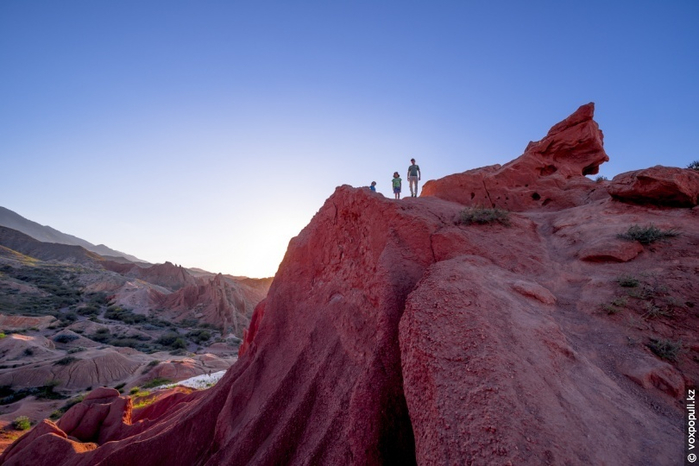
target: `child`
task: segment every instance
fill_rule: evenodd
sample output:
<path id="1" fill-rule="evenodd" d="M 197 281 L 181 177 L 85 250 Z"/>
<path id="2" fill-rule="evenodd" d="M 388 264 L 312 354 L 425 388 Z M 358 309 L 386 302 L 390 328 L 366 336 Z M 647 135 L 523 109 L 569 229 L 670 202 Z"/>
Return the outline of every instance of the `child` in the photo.
<path id="1" fill-rule="evenodd" d="M 372 181 L 370 186 L 370 190 L 373 192 L 376 192 L 376 182 L 374 181 Z"/>
<path id="2" fill-rule="evenodd" d="M 395 195 L 395 199 L 400 199 L 401 187 L 402 180 L 401 179 L 398 172 L 394 172 L 392 183 L 394 195 Z"/>

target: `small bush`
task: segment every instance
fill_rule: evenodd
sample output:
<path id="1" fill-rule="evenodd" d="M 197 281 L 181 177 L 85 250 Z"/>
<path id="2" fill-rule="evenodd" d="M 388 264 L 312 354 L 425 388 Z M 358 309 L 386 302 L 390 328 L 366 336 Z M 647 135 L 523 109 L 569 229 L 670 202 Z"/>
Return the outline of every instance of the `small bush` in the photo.
<path id="1" fill-rule="evenodd" d="M 619 277 L 618 276 L 617 281 L 618 285 L 622 287 L 632 288 L 637 287 L 640 285 L 640 281 L 634 277 L 630 275 L 623 275 Z"/>
<path id="2" fill-rule="evenodd" d="M 691 169 L 699 171 L 699 160 L 696 160 L 692 162 L 686 167 L 689 169 Z"/>
<path id="3" fill-rule="evenodd" d="M 616 307 L 611 304 L 603 304 L 602 308 L 608 315 L 612 315 L 616 314 L 622 310 L 621 308 Z"/>
<path id="4" fill-rule="evenodd" d="M 661 358 L 671 361 L 676 361 L 682 349 L 682 340 L 674 341 L 667 339 L 651 339 L 649 344 L 647 345 L 652 352 Z"/>
<path id="5" fill-rule="evenodd" d="M 171 332 L 173 333 L 168 333 L 162 336 L 156 340 L 157 344 L 168 347 L 172 349 L 185 349 L 187 345 L 183 338 L 182 339 L 178 333 Z"/>
<path id="6" fill-rule="evenodd" d="M 212 336 L 208 330 L 197 330 L 187 333 L 186 337 L 193 341 L 193 342 L 197 344 L 201 344 L 210 340 Z"/>
<path id="7" fill-rule="evenodd" d="M 31 427 L 31 423 L 30 419 L 26 416 L 20 416 L 16 418 L 15 418 L 12 423 L 14 429 L 22 431 L 27 430 Z"/>
<path id="8" fill-rule="evenodd" d="M 119 306 L 111 306 L 107 308 L 104 314 L 104 318 L 109 319 L 118 320 L 131 325 L 145 322 L 147 319 L 147 317 L 143 315 L 133 313 L 133 311 L 125 309 Z"/>
<path id="9" fill-rule="evenodd" d="M 193 319 L 189 318 L 191 319 L 184 319 L 180 322 L 180 326 L 184 328 L 189 328 L 196 327 L 200 324 L 199 323 L 198 319 Z"/>
<path id="10" fill-rule="evenodd" d="M 73 363 L 78 360 L 78 358 L 71 356 L 67 356 L 63 358 L 55 362 L 54 361 L 54 365 L 69 365 Z"/>
<path id="11" fill-rule="evenodd" d="M 72 348 L 67 351 L 68 354 L 74 354 L 74 353 L 86 351 L 86 348 L 81 346 L 79 347 Z"/>
<path id="12" fill-rule="evenodd" d="M 80 308 L 76 311 L 78 315 L 85 316 L 94 316 L 98 315 L 101 309 L 98 305 L 90 304 Z"/>
<path id="13" fill-rule="evenodd" d="M 141 389 L 147 389 L 157 387 L 162 385 L 166 385 L 171 383 L 173 382 L 169 379 L 165 378 L 155 378 L 146 383 L 142 385 Z"/>
<path id="14" fill-rule="evenodd" d="M 644 318 L 649 319 L 653 319 L 661 317 L 671 317 L 673 312 L 669 309 L 662 308 L 658 306 L 651 302 L 647 301 L 644 304 L 646 311 L 643 315 Z"/>
<path id="15" fill-rule="evenodd" d="M 161 363 L 160 362 L 159 360 L 153 360 L 149 362 L 144 369 L 143 368 L 142 374 L 144 374 L 148 373 L 151 369 Z"/>
<path id="16" fill-rule="evenodd" d="M 625 297 L 621 297 L 617 296 L 611 302 L 612 305 L 619 307 L 623 307 L 627 305 L 628 301 L 629 300 Z"/>
<path id="17" fill-rule="evenodd" d="M 608 178 L 604 176 L 599 176 L 595 178 L 595 182 L 597 183 L 601 183 L 605 181 L 608 181 Z"/>
<path id="18" fill-rule="evenodd" d="M 509 213 L 508 211 L 496 208 L 474 207 L 470 207 L 463 210 L 460 215 L 460 219 L 461 223 L 466 225 L 473 224 L 482 224 L 499 223 L 506 226 L 510 226 Z"/>
<path id="19" fill-rule="evenodd" d="M 68 343 L 75 340 L 79 338 L 77 335 L 67 334 L 60 334 L 56 336 L 55 336 L 53 340 L 58 343 Z"/>
<path id="20" fill-rule="evenodd" d="M 108 328 L 101 328 L 96 331 L 96 333 L 87 337 L 99 343 L 107 343 L 113 338 Z"/>
<path id="21" fill-rule="evenodd" d="M 673 229 L 669 230 L 662 230 L 652 225 L 644 227 L 637 225 L 632 225 L 626 232 L 618 235 L 618 238 L 631 241 L 637 241 L 643 244 L 650 244 L 654 242 L 679 235 L 677 231 Z"/>

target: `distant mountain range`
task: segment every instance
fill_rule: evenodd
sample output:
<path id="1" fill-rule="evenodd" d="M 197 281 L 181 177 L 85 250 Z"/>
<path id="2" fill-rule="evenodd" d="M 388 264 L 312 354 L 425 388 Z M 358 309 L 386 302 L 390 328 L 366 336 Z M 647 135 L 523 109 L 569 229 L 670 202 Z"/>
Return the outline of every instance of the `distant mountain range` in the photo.
<path id="1" fill-rule="evenodd" d="M 29 220 L 14 212 L 4 207 L 0 207 L 0 225 L 9 228 L 19 231 L 39 241 L 46 243 L 54 243 L 79 246 L 105 257 L 114 259 L 121 257 L 133 262 L 148 263 L 136 257 L 110 248 L 103 244 L 95 245 L 75 236 L 61 232 L 49 226 L 43 226 L 36 222 Z"/>

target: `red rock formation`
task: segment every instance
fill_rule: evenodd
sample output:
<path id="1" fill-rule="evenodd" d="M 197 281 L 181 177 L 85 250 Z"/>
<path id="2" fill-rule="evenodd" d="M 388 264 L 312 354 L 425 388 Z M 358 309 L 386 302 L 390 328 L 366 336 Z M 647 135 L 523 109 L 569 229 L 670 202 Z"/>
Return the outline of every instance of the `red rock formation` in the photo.
<path id="1" fill-rule="evenodd" d="M 671 167 L 656 166 L 646 169 L 623 173 L 614 177 L 607 189 L 614 198 L 622 201 L 682 207 L 692 207 L 699 204 L 699 174 L 696 170 Z"/>
<path id="2" fill-rule="evenodd" d="M 248 327 L 254 308 L 264 297 L 267 290 L 258 286 L 253 288 L 219 274 L 212 278 L 206 277 L 199 278 L 195 284 L 187 286 L 171 294 L 152 293 L 153 308 L 161 309 L 159 316 L 175 320 L 194 319 L 217 326 L 227 332 L 242 336 L 244 329 Z"/>
<path id="3" fill-rule="evenodd" d="M 526 153 L 556 165 L 556 173 L 527 174 L 530 186 L 515 185 L 510 201 L 523 209 L 530 202 L 532 210 L 511 215 L 511 225 L 461 225 L 456 221 L 464 205 L 432 196 L 395 201 L 360 188 L 339 187 L 300 235 L 292 240 L 267 297 L 256 311 L 238 361 L 213 389 L 154 404 L 151 417 L 124 416 L 109 434 L 87 430 L 101 444 L 92 450 L 62 435 L 49 433 L 20 439 L 0 460 L 8 465 L 27 464 L 36 452 L 57 451 L 55 465 L 122 464 L 545 464 L 677 464 L 682 456 L 683 387 L 699 383 L 697 315 L 699 292 L 693 285 L 699 265 L 695 250 L 699 242 L 698 209 L 654 209 L 616 201 L 594 184 L 574 181 L 602 161 L 601 134 L 589 118 L 591 109 L 584 108 L 550 131 L 551 140 L 531 145 Z M 602 243 L 623 244 L 617 235 L 638 222 L 678 229 L 683 234 L 664 243 L 626 248 L 623 255 L 614 255 Z M 652 338 L 683 342 L 686 351 L 661 359 L 650 350 Z M 549 188 L 554 210 L 526 200 L 526 188 Z M 619 285 L 623 275 L 635 276 L 634 294 Z M 479 175 L 485 179 L 500 169 L 483 169 Z M 521 166 L 537 166 L 525 160 Z"/>
<path id="4" fill-rule="evenodd" d="M 583 204 L 599 196 L 592 187 L 593 183 L 584 176 L 598 173 L 598 166 L 609 160 L 603 148 L 603 133 L 593 119 L 594 103 L 582 106 L 568 118 L 552 127 L 544 139 L 537 142 L 530 142 L 522 156 L 502 166 L 497 165 L 480 168 L 426 182 L 422 191 L 422 196 L 432 196 L 466 205 L 496 207 L 513 211 L 524 211 L 545 207 L 549 210 L 567 208 Z"/>

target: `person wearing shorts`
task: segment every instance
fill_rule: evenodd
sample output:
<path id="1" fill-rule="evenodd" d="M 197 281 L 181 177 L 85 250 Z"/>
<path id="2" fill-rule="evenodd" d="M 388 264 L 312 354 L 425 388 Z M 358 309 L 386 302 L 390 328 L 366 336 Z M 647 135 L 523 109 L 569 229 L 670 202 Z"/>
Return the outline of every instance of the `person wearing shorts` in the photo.
<path id="1" fill-rule="evenodd" d="M 411 197 L 417 197 L 418 191 L 418 182 L 421 178 L 421 174 L 419 166 L 415 162 L 415 158 L 411 159 L 411 164 L 408 169 L 408 175 L 407 175 L 409 183 L 411 193 Z"/>
<path id="2" fill-rule="evenodd" d="M 393 190 L 395 199 L 400 199 L 401 187 L 402 181 L 400 177 L 398 172 L 394 172 L 392 183 Z"/>

